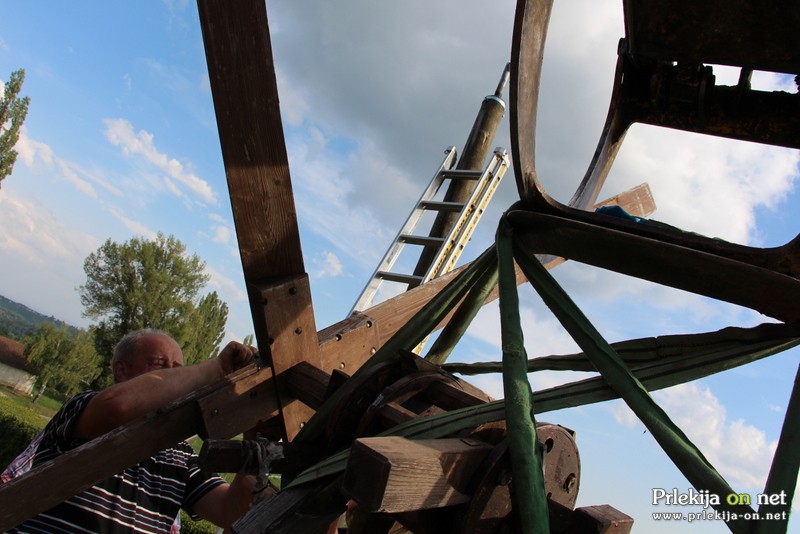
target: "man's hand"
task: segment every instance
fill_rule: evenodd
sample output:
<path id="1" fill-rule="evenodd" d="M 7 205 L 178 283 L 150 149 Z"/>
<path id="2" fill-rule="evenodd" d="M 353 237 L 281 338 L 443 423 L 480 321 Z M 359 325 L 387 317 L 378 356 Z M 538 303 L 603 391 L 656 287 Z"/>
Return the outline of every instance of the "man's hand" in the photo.
<path id="1" fill-rule="evenodd" d="M 232 372 L 248 365 L 254 361 L 257 351 L 256 347 L 248 346 L 231 340 L 219 354 L 216 359 L 220 366 L 224 375 L 230 374 Z"/>

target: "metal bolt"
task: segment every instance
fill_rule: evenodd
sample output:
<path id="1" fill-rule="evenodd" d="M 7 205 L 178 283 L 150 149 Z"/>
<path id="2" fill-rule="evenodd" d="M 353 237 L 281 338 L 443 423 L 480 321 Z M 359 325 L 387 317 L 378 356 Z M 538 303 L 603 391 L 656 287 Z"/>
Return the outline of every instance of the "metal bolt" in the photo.
<path id="1" fill-rule="evenodd" d="M 212 409 L 211 414 L 211 415 L 215 416 L 219 414 L 219 410 L 217 409 Z"/>
<path id="2" fill-rule="evenodd" d="M 294 331 L 294 332 L 296 335 L 300 335 L 302 332 L 302 327 L 300 327 L 298 326 Z"/>
<path id="3" fill-rule="evenodd" d="M 335 340 L 337 341 L 341 341 L 342 337 L 342 335 L 340 334 L 336 334 L 335 336 Z"/>
<path id="4" fill-rule="evenodd" d="M 378 350 L 374 347 L 373 346 L 370 350 L 371 355 L 372 354 L 375 354 L 377 351 Z"/>
<path id="5" fill-rule="evenodd" d="M 339 369 L 345 369 L 346 365 L 345 362 L 340 362 L 339 367 L 338 365 Z"/>
<path id="6" fill-rule="evenodd" d="M 291 295 L 295 295 L 297 292 L 297 288 L 295 287 L 291 287 L 289 290 L 289 294 Z"/>

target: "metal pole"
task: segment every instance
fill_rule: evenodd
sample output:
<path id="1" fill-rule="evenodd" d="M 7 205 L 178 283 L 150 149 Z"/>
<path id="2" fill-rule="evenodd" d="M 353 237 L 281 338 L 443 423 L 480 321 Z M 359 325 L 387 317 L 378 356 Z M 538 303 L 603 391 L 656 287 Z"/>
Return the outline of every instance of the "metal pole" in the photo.
<path id="1" fill-rule="evenodd" d="M 466 143 L 456 166 L 457 170 L 481 170 L 490 151 L 496 130 L 504 115 L 506 106 L 502 98 L 504 90 L 508 82 L 510 74 L 510 64 L 506 64 L 505 68 L 494 94 L 484 98 Z M 471 194 L 476 183 L 466 180 L 451 180 L 443 200 L 451 202 L 466 202 Z M 433 237 L 446 237 L 458 218 L 458 213 L 446 212 L 440 212 L 433 223 L 429 235 Z M 414 272 L 415 276 L 424 276 L 436 253 L 436 246 L 424 246 Z M 417 284 L 408 284 L 410 289 Z"/>

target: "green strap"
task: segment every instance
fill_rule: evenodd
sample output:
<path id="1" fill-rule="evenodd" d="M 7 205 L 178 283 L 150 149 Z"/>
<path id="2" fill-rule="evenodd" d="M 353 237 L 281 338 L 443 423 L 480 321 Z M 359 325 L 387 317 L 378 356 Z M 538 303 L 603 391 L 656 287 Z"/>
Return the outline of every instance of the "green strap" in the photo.
<path id="1" fill-rule="evenodd" d="M 786 324 L 767 323 L 751 328 L 728 327 L 717 331 L 697 334 L 673 335 L 634 339 L 610 344 L 631 370 L 675 365 L 677 370 L 690 361 L 692 366 L 713 365 L 716 372 L 748 363 L 784 350 L 800 343 L 800 324 Z M 528 359 L 527 372 L 547 370 L 596 372 L 595 367 L 583 352 L 565 355 L 552 355 Z M 478 362 L 474 363 L 446 363 L 441 366 L 443 370 L 464 375 L 473 375 L 502 372 L 502 362 Z"/>
<path id="2" fill-rule="evenodd" d="M 488 268 L 471 289 L 452 317 L 437 338 L 424 358 L 437 365 L 444 364 L 457 343 L 463 336 L 474 318 L 483 306 L 489 294 L 497 285 L 498 273 L 496 265 Z"/>
<path id="3" fill-rule="evenodd" d="M 523 533 L 549 534 L 549 517 L 542 465 L 542 448 L 537 438 L 530 385 L 527 374 L 527 359 L 522 332 L 510 229 L 502 221 L 497 233 L 497 246 L 499 277 L 499 299 L 503 361 L 503 380 L 508 443 L 513 475 L 513 489 L 512 496 Z"/>
<path id="4" fill-rule="evenodd" d="M 789 516 L 800 469 L 800 367 L 795 380 L 781 433 L 763 494 L 768 498 L 776 501 L 767 502 L 759 506 L 759 515 L 760 519 L 755 530 L 755 534 L 781 534 L 787 532 Z M 767 514 L 773 514 L 769 520 Z"/>
<path id="5" fill-rule="evenodd" d="M 745 513 L 754 513 L 749 506 L 727 504 L 725 497 L 734 492 L 701 452 L 675 424 L 650 396 L 645 388 L 574 303 L 536 258 L 515 246 L 515 258 L 534 288 L 562 325 L 573 338 L 610 386 L 616 391 L 647 428 L 673 462 L 695 488 L 720 496 L 720 504 L 714 507 L 718 510 L 731 512 L 737 518 L 725 522 L 734 533 L 751 533 L 752 522 L 743 518 Z"/>

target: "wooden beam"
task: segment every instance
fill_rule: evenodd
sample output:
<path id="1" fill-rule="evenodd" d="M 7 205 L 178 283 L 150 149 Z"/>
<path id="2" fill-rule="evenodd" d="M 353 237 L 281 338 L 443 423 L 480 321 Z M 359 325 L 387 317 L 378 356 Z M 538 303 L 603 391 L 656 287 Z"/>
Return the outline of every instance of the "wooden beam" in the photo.
<path id="1" fill-rule="evenodd" d="M 200 20 L 218 129 L 245 279 L 250 282 L 303 273 L 304 267 L 281 117 L 266 9 L 264 0 L 198 0 Z"/>
<path id="2" fill-rule="evenodd" d="M 358 438 L 352 447 L 342 486 L 342 490 L 358 502 L 361 509 L 371 512 L 393 513 L 443 507 L 468 502 L 467 485 L 474 470 L 492 449 L 491 445 L 472 439 L 409 440 L 401 437 Z"/>
<path id="3" fill-rule="evenodd" d="M 262 326 L 263 339 L 259 339 L 259 349 L 262 356 L 271 364 L 276 376 L 277 392 L 284 424 L 284 436 L 290 441 L 314 413 L 312 409 L 287 392 L 287 388 L 283 385 L 285 373 L 299 362 L 307 362 L 315 367 L 320 368 L 319 347 L 313 309 L 311 302 L 311 293 L 307 275 L 304 273 L 274 281 L 269 284 L 251 284 L 251 295 L 257 296 L 257 302 L 252 303 L 253 316 L 255 321 Z"/>
<path id="4" fill-rule="evenodd" d="M 231 403 L 239 404 L 244 400 L 253 404 L 250 394 L 254 392 L 259 399 L 259 414 L 267 414 L 278 410 L 273 394 L 272 373 L 269 368 L 258 369 L 253 365 L 178 400 L 159 410 L 114 430 L 33 469 L 26 474 L 0 486 L 0 532 L 4 532 L 24 521 L 60 503 L 96 483 L 116 474 L 156 453 L 196 434 L 204 434 L 203 416 L 197 404 L 204 404 L 225 411 L 230 427 L 244 429 L 256 426 L 260 417 L 252 411 L 238 411 L 225 408 Z"/>
<path id="5" fill-rule="evenodd" d="M 304 266 L 282 123 L 266 8 L 264 0 L 197 0 L 220 140 L 242 264 L 258 345 L 279 378 L 276 382 L 280 387 L 280 374 L 299 361 L 305 360 L 319 367 L 316 332 L 310 291 Z M 287 439 L 291 439 L 313 412 L 296 400 L 284 397 L 278 390 Z"/>

